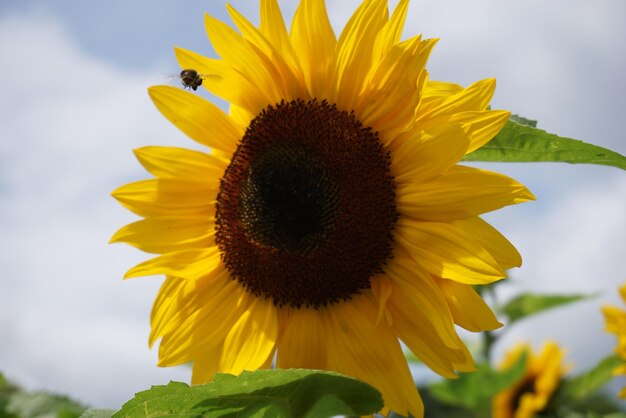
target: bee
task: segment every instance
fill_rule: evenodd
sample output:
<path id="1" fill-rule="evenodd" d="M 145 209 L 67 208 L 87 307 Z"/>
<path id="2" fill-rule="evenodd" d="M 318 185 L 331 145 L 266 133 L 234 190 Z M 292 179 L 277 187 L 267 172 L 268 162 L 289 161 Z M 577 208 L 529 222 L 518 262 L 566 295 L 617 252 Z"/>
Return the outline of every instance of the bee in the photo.
<path id="1" fill-rule="evenodd" d="M 190 89 L 197 90 L 198 87 L 202 85 L 203 80 L 201 75 L 197 71 L 193 69 L 183 69 L 180 73 L 180 78 L 184 88 Z"/>
<path id="2" fill-rule="evenodd" d="M 197 90 L 197 88 L 201 86 L 204 79 L 211 77 L 215 77 L 220 78 L 216 75 L 207 75 L 199 74 L 196 70 L 192 69 L 183 69 L 178 76 L 180 79 L 184 88 L 189 89 Z"/>

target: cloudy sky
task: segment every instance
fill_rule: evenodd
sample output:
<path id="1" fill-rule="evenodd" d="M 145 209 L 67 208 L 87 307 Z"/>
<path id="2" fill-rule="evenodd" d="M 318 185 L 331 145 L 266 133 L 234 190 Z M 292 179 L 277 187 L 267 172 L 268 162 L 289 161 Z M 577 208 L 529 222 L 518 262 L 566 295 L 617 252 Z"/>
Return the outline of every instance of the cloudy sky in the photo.
<path id="1" fill-rule="evenodd" d="M 158 114 L 145 92 L 149 85 L 168 83 L 167 74 L 178 73 L 172 50 L 174 44 L 206 54 L 214 54 L 203 32 L 203 11 L 225 19 L 224 4 L 216 1 L 139 1 L 3 0 L 0 4 L 0 224 L 0 370 L 22 386 L 67 393 L 93 406 L 117 408 L 135 392 L 170 379 L 188 381 L 188 368 L 156 368 L 156 350 L 148 351 L 149 311 L 162 277 L 121 281 L 124 270 L 147 257 L 131 247 L 106 244 L 115 229 L 135 219 L 110 198 L 109 192 L 123 183 L 147 177 L 132 156 L 131 149 L 146 145 L 193 146 L 186 138 Z M 626 84 L 622 76 L 626 73 L 626 2 L 615 0 L 498 1 L 422 0 L 411 3 L 405 36 L 419 34 L 441 38 L 430 60 L 431 78 L 467 84 L 486 77 L 497 77 L 498 85 L 493 105 L 537 120 L 544 129 L 626 153 Z M 565 345 L 577 371 L 589 366 L 612 350 L 616 339 L 602 332 L 601 304 L 620 304 L 616 288 L 626 280 L 626 174 L 610 167 L 545 164 L 489 164 L 489 168 L 507 173 L 528 185 L 539 201 L 493 213 L 487 218 L 514 242 L 524 257 L 524 266 L 513 273 L 510 283 L 502 287 L 501 299 L 522 291 L 599 293 L 595 299 L 530 320 L 509 329 L 497 352 L 521 338 L 539 344 L 549 337 Z M 327 0 L 334 28 L 341 28 L 358 1 Z M 256 1 L 240 0 L 231 3 L 256 23 L 258 14 Z M 296 2 L 280 1 L 287 19 L 291 18 Z"/>

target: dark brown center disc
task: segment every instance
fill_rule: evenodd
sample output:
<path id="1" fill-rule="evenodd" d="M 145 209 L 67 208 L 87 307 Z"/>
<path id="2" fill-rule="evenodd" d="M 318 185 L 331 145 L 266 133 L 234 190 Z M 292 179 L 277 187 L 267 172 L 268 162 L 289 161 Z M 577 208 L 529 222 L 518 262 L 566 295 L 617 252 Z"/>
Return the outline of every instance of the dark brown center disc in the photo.
<path id="1" fill-rule="evenodd" d="M 353 115 L 325 102 L 297 100 L 268 107 L 252 121 L 236 150 L 221 182 L 217 201 L 216 224 L 216 241 L 231 276 L 256 295 L 271 299 L 275 305 L 323 307 L 349 298 L 370 286 L 370 277 L 380 272 L 392 253 L 393 229 L 398 216 L 395 205 L 394 180 L 390 173 L 390 154 L 381 145 L 376 133 L 361 124 Z"/>

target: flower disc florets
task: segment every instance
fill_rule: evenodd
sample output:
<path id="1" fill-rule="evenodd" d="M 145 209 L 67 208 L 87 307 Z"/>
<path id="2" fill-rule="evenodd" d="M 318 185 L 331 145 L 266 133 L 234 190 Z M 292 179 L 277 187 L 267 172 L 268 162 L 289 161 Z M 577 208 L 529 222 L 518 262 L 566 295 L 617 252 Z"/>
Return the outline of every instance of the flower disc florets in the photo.
<path id="1" fill-rule="evenodd" d="M 222 179 L 217 200 L 216 241 L 221 251 L 223 261 L 233 277 L 254 294 L 269 298 L 277 305 L 322 307 L 349 298 L 370 286 L 370 277 L 381 272 L 385 263 L 391 256 L 393 240 L 392 232 L 398 216 L 396 209 L 394 180 L 390 173 L 390 154 L 380 143 L 376 132 L 364 126 L 349 112 L 341 111 L 326 102 L 297 100 L 268 107 L 251 122 Z"/>

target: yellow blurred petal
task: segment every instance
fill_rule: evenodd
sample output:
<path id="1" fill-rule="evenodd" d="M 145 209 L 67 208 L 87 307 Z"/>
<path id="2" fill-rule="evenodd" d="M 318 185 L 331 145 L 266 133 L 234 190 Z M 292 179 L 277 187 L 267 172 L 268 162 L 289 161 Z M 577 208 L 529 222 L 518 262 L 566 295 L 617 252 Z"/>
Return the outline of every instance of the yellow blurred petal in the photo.
<path id="1" fill-rule="evenodd" d="M 460 125 L 450 124 L 435 128 L 420 133 L 418 138 L 408 136 L 398 138 L 390 144 L 392 156 L 391 171 L 397 184 L 402 185 L 424 181 L 445 172 L 458 163 L 465 154 L 469 142 L 464 130 Z M 403 194 L 410 192 L 411 188 L 398 187 L 397 194 L 399 203 L 404 199 Z"/>
<path id="2" fill-rule="evenodd" d="M 301 0 L 293 18 L 290 37 L 294 49 L 297 53 L 307 87 L 311 97 L 321 99 L 330 98 L 331 84 L 328 78 L 331 73 L 330 69 L 334 58 L 336 39 L 328 17 L 324 0 Z"/>
<path id="3" fill-rule="evenodd" d="M 256 297 L 233 326 L 225 340 L 220 363 L 220 371 L 227 373 L 238 374 L 244 370 L 256 370 L 266 363 L 269 356 L 273 354 L 278 334 L 278 321 L 277 310 L 271 301 Z"/>
<path id="4" fill-rule="evenodd" d="M 320 319 L 320 313 L 317 309 L 301 308 L 281 312 L 285 325 L 284 331 L 282 332 L 277 345 L 278 352 L 277 359 L 277 368 L 299 368 L 316 369 L 320 370 L 327 369 L 327 351 L 326 347 L 329 336 Z"/>
<path id="5" fill-rule="evenodd" d="M 214 216 L 214 204 L 216 197 L 219 180 L 215 179 L 211 184 L 207 185 L 183 180 L 167 179 L 150 179 L 127 184 L 113 191 L 111 195 L 124 206 L 138 215 L 147 217 L 156 216 L 206 216 L 210 217 Z"/>
<path id="6" fill-rule="evenodd" d="M 468 218 L 498 209 L 504 206 L 521 203 L 535 198 L 525 186 L 509 177 L 497 173 L 470 167 L 456 166 L 438 177 L 422 183 L 409 184 L 398 192 L 398 208 L 401 213 L 414 218 L 443 221 Z"/>
<path id="7" fill-rule="evenodd" d="M 344 28 L 337 42 L 337 54 L 335 64 L 336 70 L 335 97 L 329 97 L 336 102 L 338 107 L 345 110 L 354 109 L 356 101 L 362 88 L 366 76 L 372 63 L 372 54 L 377 35 L 388 19 L 387 0 L 365 0 L 353 14 Z"/>
<path id="8" fill-rule="evenodd" d="M 468 111 L 482 111 L 487 108 L 495 90 L 495 79 L 487 79 L 476 82 L 465 89 L 457 93 L 447 97 L 440 101 L 436 106 L 425 111 L 421 110 L 418 114 L 418 120 L 420 121 L 446 115 L 450 116 L 456 113 Z"/>
<path id="9" fill-rule="evenodd" d="M 613 375 L 618 375 L 616 376 L 622 375 L 626 375 L 626 364 L 618 367 L 617 367 L 612 371 Z"/>
<path id="10" fill-rule="evenodd" d="M 470 331 L 477 332 L 487 330 L 493 330 L 502 326 L 489 307 L 478 294 L 470 285 L 462 284 L 451 280 L 441 279 L 437 279 L 436 282 L 439 286 L 446 300 L 455 323 Z"/>
<path id="11" fill-rule="evenodd" d="M 407 249 L 415 261 L 434 276 L 453 280 L 467 284 L 487 284 L 506 277 L 505 272 L 488 252 L 472 237 L 459 228 L 447 223 L 427 222 L 421 222 L 402 217 L 396 227 L 395 239 Z"/>
<path id="12" fill-rule="evenodd" d="M 214 246 L 202 249 L 182 250 L 164 254 L 139 264 L 132 268 L 125 274 L 124 278 L 130 278 L 163 274 L 175 276 L 190 279 L 196 279 L 210 273 L 220 264 L 220 254 L 217 246 Z"/>
<path id="13" fill-rule="evenodd" d="M 231 155 L 244 132 L 227 117 L 218 107 L 196 95 L 180 89 L 169 86 L 152 86 L 148 91 L 151 98 L 161 113 L 171 122 L 192 139 L 202 144 L 219 150 Z"/>
<path id="14" fill-rule="evenodd" d="M 466 219 L 454 221 L 452 224 L 462 229 L 479 242 L 494 258 L 503 269 L 510 269 L 514 267 L 519 267 L 523 264 L 521 256 L 514 246 L 497 230 L 479 217 L 474 217 Z"/>
<path id="15" fill-rule="evenodd" d="M 328 315 L 325 322 L 329 336 L 328 340 L 329 368 L 365 381 L 381 391 L 386 406 L 402 415 L 423 417 L 423 405 L 412 378 L 405 358 L 396 336 L 385 322 L 375 323 L 377 308 L 372 300 L 363 295 L 354 297 L 349 303 L 341 303 L 328 308 Z"/>
<path id="16" fill-rule="evenodd" d="M 145 219 L 126 225 L 115 233 L 110 242 L 124 242 L 149 253 L 163 253 L 187 249 L 208 247 L 214 244 L 215 223 L 213 219 L 207 216 L 193 217 L 177 217 L 154 217 Z"/>

